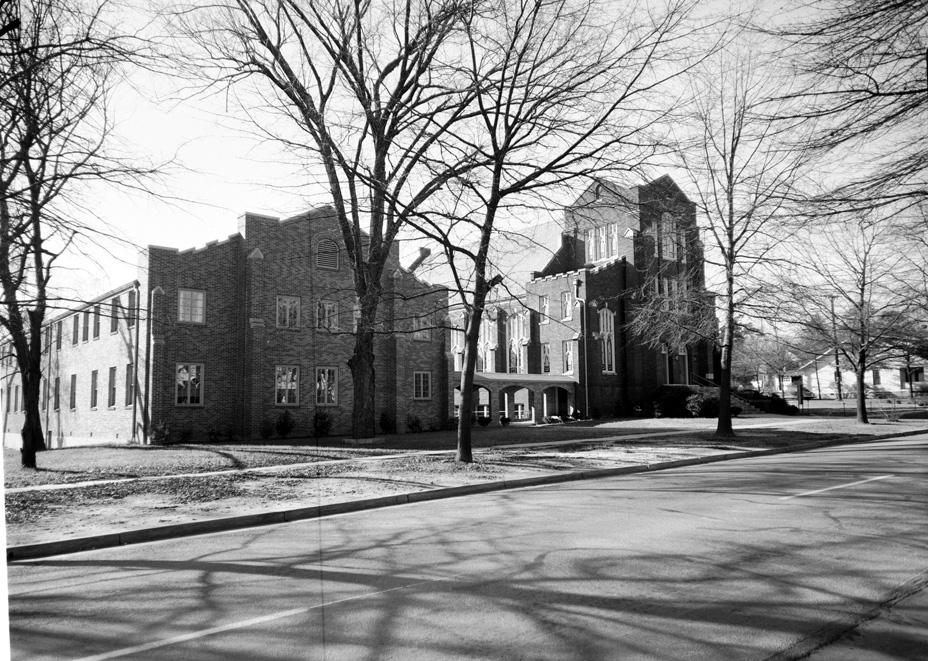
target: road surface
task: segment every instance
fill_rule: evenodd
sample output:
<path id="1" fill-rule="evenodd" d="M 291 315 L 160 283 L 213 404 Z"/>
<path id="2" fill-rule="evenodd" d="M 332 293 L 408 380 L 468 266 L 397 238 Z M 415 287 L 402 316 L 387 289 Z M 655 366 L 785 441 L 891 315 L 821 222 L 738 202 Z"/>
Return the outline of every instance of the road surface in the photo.
<path id="1" fill-rule="evenodd" d="M 794 659 L 866 618 L 871 628 L 883 620 L 883 603 L 909 588 L 909 599 L 922 599 L 928 576 L 928 435 L 643 474 L 449 499 L 274 526 L 9 564 L 10 631 L 13 659 L 269 660 L 274 659 L 557 659 Z M 898 649 L 917 649 L 924 629 L 900 627 L 894 634 Z"/>

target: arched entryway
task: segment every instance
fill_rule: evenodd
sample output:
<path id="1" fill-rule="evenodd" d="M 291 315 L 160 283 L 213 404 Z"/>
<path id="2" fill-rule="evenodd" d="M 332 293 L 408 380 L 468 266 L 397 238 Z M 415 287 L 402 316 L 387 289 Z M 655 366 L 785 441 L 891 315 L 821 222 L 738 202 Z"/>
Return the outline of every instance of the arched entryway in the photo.
<path id="1" fill-rule="evenodd" d="M 543 417 L 558 416 L 562 417 L 573 414 L 573 404 L 570 392 L 565 388 L 558 386 L 552 386 L 544 389 L 542 394 L 543 406 Z"/>
<path id="2" fill-rule="evenodd" d="M 501 415 L 506 417 L 513 421 L 534 420 L 534 410 L 535 406 L 534 397 L 534 392 L 527 387 L 511 386 L 502 389 L 500 392 L 499 410 Z"/>

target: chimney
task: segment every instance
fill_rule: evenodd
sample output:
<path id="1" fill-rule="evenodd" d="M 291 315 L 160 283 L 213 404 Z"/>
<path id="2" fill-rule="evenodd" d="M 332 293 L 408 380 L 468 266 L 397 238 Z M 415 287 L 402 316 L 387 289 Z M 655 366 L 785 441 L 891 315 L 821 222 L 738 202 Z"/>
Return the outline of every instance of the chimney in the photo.
<path id="1" fill-rule="evenodd" d="M 431 253 L 430 249 L 426 247 L 419 247 L 419 256 L 412 262 L 408 268 L 409 273 L 413 273 L 422 263 L 425 259 L 429 257 Z"/>

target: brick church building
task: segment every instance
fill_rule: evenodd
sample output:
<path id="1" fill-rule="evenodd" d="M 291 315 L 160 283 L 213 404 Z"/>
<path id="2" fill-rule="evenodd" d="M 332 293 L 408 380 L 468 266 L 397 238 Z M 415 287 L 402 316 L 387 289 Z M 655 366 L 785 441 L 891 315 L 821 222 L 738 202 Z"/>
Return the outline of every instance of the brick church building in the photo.
<path id="1" fill-rule="evenodd" d="M 255 440 L 267 434 L 285 413 L 294 421 L 293 436 L 310 436 L 323 421 L 332 435 L 350 434 L 353 386 L 347 363 L 353 351 L 357 306 L 351 272 L 332 210 L 326 206 L 288 219 L 245 213 L 237 233 L 199 249 L 182 250 L 152 246 L 142 255 L 138 279 L 54 318 L 45 327 L 44 379 L 41 406 L 49 447 L 99 443 Z M 627 415 L 662 383 L 688 383 L 711 374 L 711 345 L 650 349 L 625 332 L 636 290 L 647 290 L 658 296 L 684 289 L 703 291 L 703 257 L 692 204 L 668 176 L 640 186 L 622 187 L 606 181 L 595 182 L 552 224 L 539 224 L 529 244 L 500 260 L 498 267 L 511 280 L 485 313 L 475 382 L 477 415 L 538 422 L 574 414 Z M 375 344 L 376 420 L 398 431 L 444 428 L 457 415 L 463 348 L 463 316 L 448 303 L 446 290 L 421 280 L 415 272 L 422 258 L 403 268 L 396 244 L 390 254 Z M 3 426 L 6 445 L 17 446 L 23 421 L 21 389 L 11 357 L 2 359 Z"/>
<path id="2" fill-rule="evenodd" d="M 327 206 L 285 220 L 248 213 L 241 218 L 238 233 L 194 251 L 150 246 L 141 260 L 138 279 L 48 322 L 45 331 L 46 346 L 42 406 L 43 424 L 50 447 L 119 442 L 259 439 L 286 411 L 294 422 L 293 436 L 310 436 L 322 417 L 331 434 L 349 434 L 351 429 L 352 384 L 347 362 L 353 351 L 357 305 L 351 269 L 342 246 L 336 219 Z M 418 279 L 399 263 L 399 246 L 390 253 L 375 345 L 377 419 L 402 431 L 409 425 L 437 429 L 447 424 L 444 321 L 446 293 Z M 4 443 L 17 447 L 23 419 L 19 382 L 11 360 L 4 360 Z"/>
<path id="3" fill-rule="evenodd" d="M 712 344 L 704 341 L 681 347 L 651 348 L 625 331 L 638 295 L 670 298 L 681 291 L 704 292 L 703 249 L 698 237 L 695 206 L 669 177 L 665 176 L 644 185 L 623 187 L 607 181 L 595 181 L 565 210 L 561 220 L 530 236 L 514 257 L 501 256 L 496 269 L 510 275 L 519 270 L 526 274 L 521 287 L 509 285 L 484 311 L 475 379 L 476 414 L 495 420 L 499 417 L 537 422 L 587 413 L 594 416 L 631 415 L 635 406 L 650 401 L 656 388 L 664 384 L 685 384 L 712 377 Z M 452 415 L 458 415 L 460 372 L 463 364 L 464 314 L 452 309 L 449 368 Z"/>

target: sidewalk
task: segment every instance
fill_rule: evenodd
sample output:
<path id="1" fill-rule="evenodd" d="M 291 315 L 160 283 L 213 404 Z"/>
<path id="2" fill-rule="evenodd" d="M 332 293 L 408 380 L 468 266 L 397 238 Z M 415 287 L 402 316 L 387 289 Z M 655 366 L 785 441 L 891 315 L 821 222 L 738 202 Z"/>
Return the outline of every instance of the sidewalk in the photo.
<path id="1" fill-rule="evenodd" d="M 452 450 L 434 450 L 239 469 L 32 486 L 7 490 L 8 497 L 30 497 L 41 503 L 52 500 L 51 514 L 28 524 L 8 525 L 8 561 L 304 519 L 412 502 L 465 495 L 473 493 L 638 472 L 812 448 L 834 444 L 928 432 L 926 424 L 874 425 L 864 434 L 849 434 L 848 423 L 819 425 L 818 437 L 808 441 L 809 433 L 787 430 L 813 426 L 817 421 L 809 418 L 779 418 L 772 420 L 740 419 L 738 429 L 741 436 L 729 444 L 692 438 L 705 428 L 662 430 L 633 434 L 617 434 L 544 442 L 527 442 L 475 450 L 475 464 L 455 464 Z M 741 447 L 753 442 L 749 430 L 770 430 L 774 436 L 803 435 L 808 439 L 797 444 L 781 440 L 778 448 Z M 195 496 L 184 501 L 189 490 Z"/>

